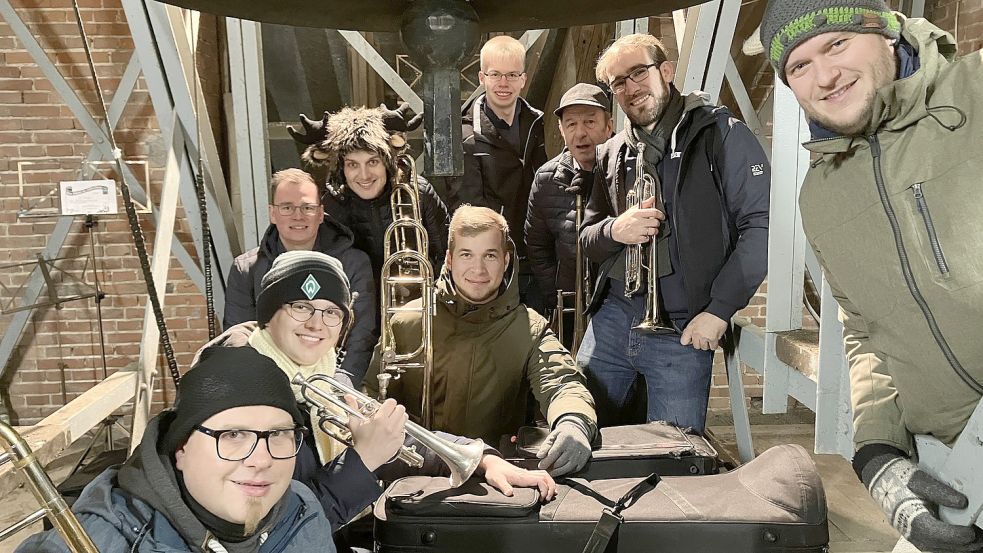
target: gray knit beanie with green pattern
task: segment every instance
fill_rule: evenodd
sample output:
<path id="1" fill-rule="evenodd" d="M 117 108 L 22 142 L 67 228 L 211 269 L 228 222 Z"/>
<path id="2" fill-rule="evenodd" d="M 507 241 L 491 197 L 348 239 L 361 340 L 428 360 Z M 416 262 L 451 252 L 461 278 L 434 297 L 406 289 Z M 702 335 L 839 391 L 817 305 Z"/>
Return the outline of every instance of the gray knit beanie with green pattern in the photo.
<path id="1" fill-rule="evenodd" d="M 802 42 L 821 34 L 840 31 L 860 33 L 877 33 L 893 39 L 900 37 L 901 22 L 883 0 L 769 0 L 761 25 L 762 44 L 777 74 L 786 84 L 785 67 L 789 53 Z"/>

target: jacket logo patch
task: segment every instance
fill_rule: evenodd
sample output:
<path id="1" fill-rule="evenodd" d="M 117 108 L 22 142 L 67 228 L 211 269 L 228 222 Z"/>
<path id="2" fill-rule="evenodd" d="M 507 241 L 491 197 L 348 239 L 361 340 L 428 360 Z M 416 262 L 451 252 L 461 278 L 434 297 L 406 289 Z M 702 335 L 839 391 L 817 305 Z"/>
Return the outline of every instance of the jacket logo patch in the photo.
<path id="1" fill-rule="evenodd" d="M 753 176 L 762 176 L 764 173 L 764 164 L 752 164 L 750 167 Z"/>
<path id="2" fill-rule="evenodd" d="M 670 159 L 676 159 L 681 157 L 681 153 L 683 152 L 671 152 Z"/>

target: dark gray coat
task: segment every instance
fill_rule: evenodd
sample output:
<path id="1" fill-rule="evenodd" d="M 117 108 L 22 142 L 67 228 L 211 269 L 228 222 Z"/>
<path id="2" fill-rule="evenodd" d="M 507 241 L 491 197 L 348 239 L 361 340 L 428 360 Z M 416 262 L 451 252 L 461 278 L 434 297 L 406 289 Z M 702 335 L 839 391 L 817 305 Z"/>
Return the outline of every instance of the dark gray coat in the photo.
<path id="1" fill-rule="evenodd" d="M 353 305 L 355 321 L 344 347 L 346 352 L 339 367 L 351 374 L 355 383 L 360 382 L 367 369 L 373 349 L 378 338 L 375 287 L 372 269 L 367 255 L 353 246 L 354 240 L 352 231 L 327 216 L 319 229 L 315 249 L 340 260 L 349 279 L 352 291 L 359 294 Z M 275 258 L 284 251 L 276 227 L 271 224 L 264 236 L 261 245 L 237 257 L 234 262 L 229 274 L 223 323 L 225 330 L 243 322 L 256 320 L 256 299 L 261 289 L 262 278 L 269 270 Z"/>

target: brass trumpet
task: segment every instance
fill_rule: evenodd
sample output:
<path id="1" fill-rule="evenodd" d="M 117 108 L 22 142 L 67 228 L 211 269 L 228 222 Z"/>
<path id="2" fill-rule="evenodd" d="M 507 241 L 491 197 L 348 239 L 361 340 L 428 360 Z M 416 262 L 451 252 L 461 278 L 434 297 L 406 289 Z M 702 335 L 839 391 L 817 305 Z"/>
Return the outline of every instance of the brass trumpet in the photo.
<path id="1" fill-rule="evenodd" d="M 390 198 L 393 221 L 386 230 L 384 252 L 385 259 L 380 276 L 380 346 L 382 365 L 378 378 L 380 399 L 385 399 L 389 382 L 400 377 L 407 370 L 422 370 L 420 419 L 425 427 L 432 426 L 431 384 L 433 361 L 432 322 L 436 307 L 433 268 L 428 256 L 428 234 L 422 223 L 416 167 L 413 158 L 402 153 L 397 160 L 397 173 Z M 404 353 L 398 353 L 392 325 L 393 315 L 406 312 L 419 312 L 421 316 L 421 338 L 416 347 L 403 346 Z M 420 287 L 420 304 L 417 308 L 401 297 L 408 287 Z M 420 361 L 413 360 L 422 357 Z"/>
<path id="2" fill-rule="evenodd" d="M 627 245 L 625 269 L 625 296 L 631 297 L 641 289 L 644 277 L 647 285 L 646 309 L 644 319 L 632 329 L 644 333 L 659 334 L 671 334 L 677 332 L 674 327 L 665 320 L 661 308 L 658 290 L 658 280 L 660 271 L 657 242 L 662 228 L 647 243 Z M 655 180 L 644 171 L 644 153 L 646 146 L 644 142 L 638 142 L 635 168 L 636 180 L 626 196 L 626 208 L 638 207 L 645 199 L 655 196 L 657 208 L 664 209 L 664 205 L 661 186 L 656 186 Z M 646 254 L 648 258 L 646 265 L 642 260 Z"/>
<path id="3" fill-rule="evenodd" d="M 353 446 L 348 429 L 348 421 L 330 412 L 328 404 L 334 405 L 341 409 L 350 417 L 365 419 L 373 412 L 379 408 L 379 403 L 366 395 L 326 375 L 315 375 L 306 379 L 300 374 L 296 374 L 292 380 L 293 384 L 300 387 L 303 399 L 318 410 L 319 427 L 333 437 L 352 447 Z M 426 429 L 412 422 L 407 422 L 405 428 L 406 433 L 434 452 L 451 469 L 450 482 L 452 487 L 458 487 L 470 478 L 476 469 L 483 455 L 485 444 L 479 439 L 465 445 L 456 444 L 443 439 Z M 396 457 L 410 466 L 418 468 L 423 465 L 423 458 L 413 447 L 403 445 Z M 360 409 L 354 409 L 341 398 L 345 393 L 356 398 Z M 321 390 L 314 383 L 322 383 L 329 387 L 330 391 Z M 344 432 L 337 431 L 325 425 L 331 424 Z"/>
<path id="4" fill-rule="evenodd" d="M 0 455 L 0 465 L 13 461 L 14 470 L 23 472 L 32 493 L 41 505 L 40 509 L 18 522 L 0 532 L 1 541 L 47 516 L 70 550 L 76 553 L 99 553 L 97 549 L 50 479 L 24 439 L 7 424 L 0 422 L 0 441 L 6 443 L 9 451 Z"/>

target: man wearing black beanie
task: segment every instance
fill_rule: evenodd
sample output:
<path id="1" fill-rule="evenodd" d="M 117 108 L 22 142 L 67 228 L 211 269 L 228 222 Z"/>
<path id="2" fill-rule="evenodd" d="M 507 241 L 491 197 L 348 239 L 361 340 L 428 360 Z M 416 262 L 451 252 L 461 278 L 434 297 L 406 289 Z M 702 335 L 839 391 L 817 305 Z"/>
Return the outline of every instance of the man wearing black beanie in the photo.
<path id="1" fill-rule="evenodd" d="M 202 348 L 197 355 L 204 360 L 216 349 L 253 349 L 274 360 L 273 367 L 291 378 L 298 373 L 308 378 L 315 374 L 330 376 L 351 385 L 351 376 L 335 366 L 335 352 L 351 323 L 351 297 L 346 276 L 337 260 L 320 252 L 292 251 L 278 257 L 264 277 L 257 299 L 257 321 L 236 325 Z M 305 412 L 306 426 L 311 429 L 298 457 L 294 478 L 308 485 L 320 499 L 329 519 L 336 529 L 348 521 L 381 495 L 378 479 L 390 481 L 407 474 L 407 466 L 398 462 L 388 463 L 404 441 L 405 409 L 390 399 L 383 403 L 368 421 L 351 427 L 355 447 L 346 449 L 318 428 L 316 414 Z M 544 500 L 554 496 L 555 484 L 546 472 L 524 470 L 505 462 L 494 449 L 488 448 L 476 472 L 492 485 L 509 495 L 513 486 L 538 487 Z M 434 476 L 449 474 L 449 469 L 432 451 L 416 443 L 425 463 L 416 473 Z M 465 438 L 441 433 L 442 438 L 460 443 L 471 442 Z M 300 390 L 294 387 L 295 400 L 302 401 Z"/>
<path id="2" fill-rule="evenodd" d="M 202 359 L 182 380 L 175 406 L 150 420 L 141 444 L 122 466 L 108 469 L 87 486 L 72 508 L 99 551 L 280 552 L 336 551 L 327 538 L 332 528 L 318 500 L 307 487 L 291 480 L 297 453 L 303 442 L 302 418 L 286 376 L 276 368 L 272 360 L 249 348 L 217 348 Z M 23 552 L 69 552 L 60 535 L 53 530 L 28 538 L 17 550 Z"/>

